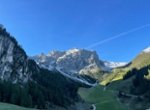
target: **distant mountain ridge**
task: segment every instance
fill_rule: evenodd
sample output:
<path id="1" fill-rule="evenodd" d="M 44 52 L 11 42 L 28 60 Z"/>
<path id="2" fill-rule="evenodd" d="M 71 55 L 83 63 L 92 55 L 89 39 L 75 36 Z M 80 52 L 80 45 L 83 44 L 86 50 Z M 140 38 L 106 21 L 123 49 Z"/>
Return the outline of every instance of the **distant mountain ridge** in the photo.
<path id="1" fill-rule="evenodd" d="M 32 59 L 34 59 L 40 67 L 46 68 L 50 70 L 57 70 L 63 74 L 64 75 L 77 81 L 84 82 L 85 84 L 92 85 L 88 83 L 86 79 L 82 77 L 82 75 L 86 75 L 90 73 L 93 73 L 101 71 L 101 67 L 102 69 L 106 69 L 103 63 L 104 62 L 100 62 L 98 56 L 95 51 L 90 51 L 83 49 L 78 49 L 74 48 L 76 49 L 71 49 L 67 51 L 53 51 L 47 54 L 48 55 L 43 54 L 32 57 Z"/>
<path id="2" fill-rule="evenodd" d="M 90 51 L 83 49 L 71 49 L 67 51 L 53 51 L 46 55 L 44 54 L 38 55 L 33 57 L 38 64 L 43 67 L 51 69 L 55 68 L 59 68 L 63 69 L 63 71 L 68 73 L 71 74 L 79 73 L 80 74 L 84 73 L 83 69 L 88 68 L 88 65 L 91 69 L 93 68 L 91 67 L 96 68 L 96 67 L 100 69 L 101 68 L 103 69 L 105 66 L 103 62 L 99 60 L 98 56 L 95 51 Z"/>
<path id="3" fill-rule="evenodd" d="M 68 77 L 71 76 L 69 77 L 85 80 L 81 77 L 79 76 L 83 75 L 86 75 L 91 76 L 94 74 L 100 73 L 102 71 L 111 71 L 112 68 L 121 67 L 119 66 L 123 66 L 127 63 L 119 63 L 104 61 L 100 60 L 98 55 L 97 55 L 96 51 L 94 51 L 83 49 L 79 49 L 76 48 L 65 51 L 51 51 L 51 52 L 47 54 L 43 54 L 37 55 L 32 57 L 32 59 L 34 59 L 40 67 L 46 68 L 50 70 L 58 70 L 65 75 L 65 73 Z"/>

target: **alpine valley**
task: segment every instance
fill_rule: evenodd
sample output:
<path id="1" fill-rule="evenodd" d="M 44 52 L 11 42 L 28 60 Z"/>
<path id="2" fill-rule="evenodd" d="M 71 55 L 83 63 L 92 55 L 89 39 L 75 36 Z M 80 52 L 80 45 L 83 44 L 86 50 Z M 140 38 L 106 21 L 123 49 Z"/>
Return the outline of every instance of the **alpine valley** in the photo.
<path id="1" fill-rule="evenodd" d="M 87 85 L 76 81 L 69 78 L 64 75 L 58 71 L 56 70 L 51 71 L 45 68 L 42 68 L 37 65 L 36 62 L 26 55 L 26 53 L 18 43 L 14 37 L 9 34 L 3 26 L 1 26 L 0 29 L 0 71 L 1 69 L 0 78 L 0 101 L 5 103 L 9 103 L 26 107 L 41 109 L 57 109 L 58 107 L 67 109 L 69 106 L 74 105 L 75 102 L 80 102 L 81 100 L 78 94 L 77 93 L 78 88 L 81 87 L 87 87 Z M 95 80 L 91 78 L 92 79 L 88 78 L 91 82 L 95 83 Z"/>
<path id="2" fill-rule="evenodd" d="M 0 29 L 0 94 L 0 110 L 36 110 L 40 109 L 45 110 L 113 110 L 150 110 L 150 47 L 145 49 L 134 59 L 130 63 L 122 62 L 117 62 L 107 61 L 99 58 L 96 52 L 91 50 L 81 49 L 76 48 L 65 51 L 52 51 L 47 54 L 41 54 L 34 56 L 28 56 L 22 47 L 18 43 L 15 38 L 8 33 L 5 28 L 1 24 Z"/>

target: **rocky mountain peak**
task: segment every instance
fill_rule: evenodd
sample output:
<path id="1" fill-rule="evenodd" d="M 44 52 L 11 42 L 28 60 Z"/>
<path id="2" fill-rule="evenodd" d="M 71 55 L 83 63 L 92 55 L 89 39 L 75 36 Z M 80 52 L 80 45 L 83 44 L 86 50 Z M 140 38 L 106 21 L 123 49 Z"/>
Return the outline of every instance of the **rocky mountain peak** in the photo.
<path id="1" fill-rule="evenodd" d="M 102 70 L 106 69 L 104 64 L 99 58 L 96 52 L 94 51 L 87 50 L 85 49 L 80 49 L 75 48 L 65 51 L 53 51 L 49 53 L 46 55 L 39 56 L 39 55 L 32 57 L 37 63 L 40 66 L 50 70 L 57 70 L 63 74 L 64 75 L 68 77 L 82 82 L 87 82 L 82 80 L 85 80 L 81 78 L 80 75 L 86 75 L 96 73 Z"/>

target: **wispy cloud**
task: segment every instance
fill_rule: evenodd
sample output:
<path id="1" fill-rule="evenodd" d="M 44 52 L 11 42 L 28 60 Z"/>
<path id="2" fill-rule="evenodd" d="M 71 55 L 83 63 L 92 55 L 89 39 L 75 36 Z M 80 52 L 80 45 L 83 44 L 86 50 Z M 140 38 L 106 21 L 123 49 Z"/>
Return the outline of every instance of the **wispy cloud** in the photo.
<path id="1" fill-rule="evenodd" d="M 123 32 L 115 36 L 102 40 L 94 43 L 86 47 L 87 49 L 91 49 L 100 45 L 106 43 L 110 41 L 124 36 L 137 31 L 150 26 L 150 24 L 146 24 L 146 25 L 141 26 L 130 30 L 125 32 Z"/>

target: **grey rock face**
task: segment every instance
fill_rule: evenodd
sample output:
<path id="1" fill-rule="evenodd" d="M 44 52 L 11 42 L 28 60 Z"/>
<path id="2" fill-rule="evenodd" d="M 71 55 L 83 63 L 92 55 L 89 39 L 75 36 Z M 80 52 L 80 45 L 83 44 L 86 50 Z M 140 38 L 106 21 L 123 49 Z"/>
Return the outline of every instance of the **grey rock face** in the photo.
<path id="1" fill-rule="evenodd" d="M 70 49 L 72 50 L 64 51 L 53 51 L 46 55 L 44 54 L 39 55 L 32 57 L 40 66 L 47 68 L 50 70 L 57 68 L 59 68 L 64 72 L 65 72 L 69 74 L 86 74 L 90 72 L 93 73 L 93 72 L 97 72 L 104 69 L 105 67 L 102 61 L 100 61 L 98 56 L 95 51 L 91 51 L 83 49 Z"/>
<path id="2" fill-rule="evenodd" d="M 0 74 L 0 79 L 13 82 L 14 83 L 23 83 L 27 82 L 30 78 L 30 76 L 32 73 L 32 71 L 28 68 L 30 68 L 28 64 L 30 62 L 26 54 L 22 48 L 18 45 L 17 41 L 6 32 L 5 28 L 0 28 L 0 69 L 1 73 Z"/>

